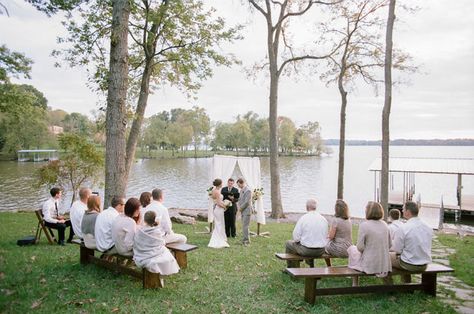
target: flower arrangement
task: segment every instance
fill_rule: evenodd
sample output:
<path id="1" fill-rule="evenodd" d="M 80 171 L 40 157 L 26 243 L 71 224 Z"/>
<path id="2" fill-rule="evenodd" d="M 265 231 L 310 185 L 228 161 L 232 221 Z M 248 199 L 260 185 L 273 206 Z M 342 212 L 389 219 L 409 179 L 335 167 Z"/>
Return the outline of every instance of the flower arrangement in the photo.
<path id="1" fill-rule="evenodd" d="M 232 202 L 229 200 L 224 200 L 223 202 L 225 206 L 225 209 L 227 209 L 232 206 Z"/>
<path id="2" fill-rule="evenodd" d="M 211 196 L 212 194 L 213 186 L 210 187 L 206 190 L 208 194 L 208 196 Z"/>
<path id="3" fill-rule="evenodd" d="M 264 192 L 262 187 L 258 188 L 256 188 L 253 190 L 252 199 L 254 202 L 258 200 L 260 197 L 264 195 Z"/>

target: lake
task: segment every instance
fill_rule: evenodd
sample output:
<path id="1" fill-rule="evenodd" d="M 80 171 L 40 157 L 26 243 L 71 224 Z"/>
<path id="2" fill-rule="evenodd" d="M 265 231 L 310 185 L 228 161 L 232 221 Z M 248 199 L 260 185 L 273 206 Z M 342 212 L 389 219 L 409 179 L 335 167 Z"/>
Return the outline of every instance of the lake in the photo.
<path id="1" fill-rule="evenodd" d="M 188 159 L 138 160 L 133 166 L 128 186 L 127 197 L 138 196 L 142 192 L 158 187 L 165 190 L 165 203 L 168 207 L 191 208 L 207 208 L 207 188 L 212 185 L 209 176 L 211 158 Z M 305 203 L 308 198 L 316 198 L 319 203 L 318 207 L 321 212 L 329 214 L 333 213 L 337 184 L 337 146 L 333 146 L 334 155 L 325 157 L 280 157 L 281 188 L 284 211 L 291 212 L 305 211 Z M 47 188 L 34 188 L 34 172 L 42 163 L 0 162 L 0 211 L 37 209 L 49 194 Z M 365 204 L 374 198 L 374 174 L 367 169 L 373 160 L 381 155 L 381 149 L 377 146 L 346 146 L 345 187 L 344 196 L 350 207 L 352 216 L 363 217 Z M 448 175 L 418 174 L 416 178 L 416 195 L 421 194 L 422 202 L 439 204 L 442 196 L 445 204 L 456 204 L 456 195 L 457 175 Z M 390 157 L 474 158 L 474 147 L 470 146 L 443 147 L 435 146 L 392 146 Z M 261 158 L 262 181 L 264 190 L 264 209 L 270 211 L 270 179 L 269 158 Z M 463 194 L 474 194 L 474 176 L 463 176 Z M 401 190 L 402 174 L 394 174 L 394 190 Z M 68 207 L 71 196 L 67 194 L 62 207 Z M 103 195 L 102 189 L 95 188 L 101 195 Z"/>

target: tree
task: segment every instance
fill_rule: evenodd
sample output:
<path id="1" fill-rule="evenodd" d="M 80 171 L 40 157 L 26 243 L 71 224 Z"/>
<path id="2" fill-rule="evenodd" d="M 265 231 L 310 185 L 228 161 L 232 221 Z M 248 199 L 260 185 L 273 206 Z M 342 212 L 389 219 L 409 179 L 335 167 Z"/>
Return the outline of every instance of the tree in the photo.
<path id="1" fill-rule="evenodd" d="M 62 128 L 63 124 L 63 121 L 66 117 L 69 114 L 65 111 L 60 109 L 55 109 L 57 110 L 48 110 L 48 117 L 49 123 L 50 125 L 61 126 Z"/>
<path id="2" fill-rule="evenodd" d="M 163 148 L 170 143 L 167 136 L 167 130 L 169 122 L 164 118 L 162 114 L 156 114 L 148 119 L 147 125 L 143 133 L 143 144 L 148 147 L 149 153 L 152 148 L 156 149 L 159 147 Z"/>
<path id="3" fill-rule="evenodd" d="M 386 33 L 385 68 L 384 66 L 385 88 L 385 93 L 383 110 L 382 115 L 382 154 L 381 177 L 380 183 L 381 199 L 381 204 L 384 209 L 385 219 L 388 217 L 388 198 L 389 176 L 389 155 L 390 133 L 389 127 L 392 96 L 392 65 L 393 35 L 393 29 L 395 21 L 395 8 L 396 0 L 390 0 L 389 5 Z"/>
<path id="4" fill-rule="evenodd" d="M 172 148 L 172 154 L 174 157 L 174 151 L 184 147 L 190 144 L 192 140 L 193 132 L 192 126 L 182 121 L 177 121 L 169 124 L 167 131 L 167 137 Z"/>
<path id="5" fill-rule="evenodd" d="M 279 144 L 278 143 L 278 127 L 277 123 L 278 113 L 278 92 L 279 80 L 284 70 L 286 65 L 296 62 L 311 59 L 317 60 L 326 58 L 328 56 L 321 56 L 307 55 L 295 56 L 287 38 L 285 27 L 290 17 L 294 17 L 301 16 L 308 12 L 314 4 L 331 4 L 331 2 L 304 0 L 297 1 L 285 0 L 277 1 L 265 0 L 263 5 L 262 1 L 252 0 L 248 0 L 251 5 L 265 18 L 267 29 L 267 39 L 266 37 L 267 48 L 268 66 L 270 78 L 269 109 L 270 143 L 270 165 L 271 187 L 272 218 L 277 218 L 284 217 L 281 199 L 279 166 L 278 157 Z M 281 41 L 285 44 L 287 55 L 282 57 L 279 53 Z"/>
<path id="6" fill-rule="evenodd" d="M 210 132 L 210 119 L 206 112 L 205 108 L 200 108 L 197 106 L 193 106 L 192 110 L 187 110 L 183 113 L 182 117 L 190 124 L 193 130 L 193 136 L 192 140 L 194 148 L 194 153 L 195 159 L 197 156 L 197 148 L 203 141 Z"/>
<path id="7" fill-rule="evenodd" d="M 32 60 L 28 58 L 24 54 L 17 52 L 13 52 L 8 49 L 5 45 L 0 45 L 0 84 L 10 83 L 10 77 L 18 78 L 19 77 L 30 78 Z"/>
<path id="8" fill-rule="evenodd" d="M 278 129 L 279 141 L 279 145 L 281 149 L 282 152 L 291 152 L 294 146 L 294 141 L 296 129 L 295 125 L 292 120 L 286 117 L 279 117 L 278 121 L 279 121 Z"/>
<path id="9" fill-rule="evenodd" d="M 73 193 L 72 202 L 74 202 L 76 195 L 80 187 L 85 183 L 92 184 L 97 182 L 101 176 L 103 164 L 103 155 L 93 144 L 86 140 L 81 136 L 76 134 L 65 133 L 60 135 L 58 139 L 60 148 L 63 150 L 59 160 L 52 161 L 38 169 L 36 174 L 37 178 L 37 182 L 39 186 L 44 185 L 50 186 L 57 185 L 61 186 L 65 190 L 70 189 Z"/>
<path id="10" fill-rule="evenodd" d="M 226 150 L 233 149 L 234 147 L 232 141 L 232 125 L 233 124 L 229 123 L 218 122 L 215 127 L 214 134 L 214 139 L 211 144 L 213 148 L 213 150 L 224 149 L 228 149 Z"/>
<path id="11" fill-rule="evenodd" d="M 234 146 L 237 150 L 237 157 L 239 154 L 239 148 L 248 148 L 250 144 L 250 140 L 252 135 L 251 132 L 249 124 L 245 120 L 239 119 L 231 126 L 231 134 L 230 138 L 232 141 L 232 146 Z"/>
<path id="12" fill-rule="evenodd" d="M 115 128 L 107 133 L 107 148 L 113 149 L 118 156 L 111 159 L 117 161 L 109 163 L 109 157 L 106 163 L 106 198 L 110 195 L 108 185 L 116 185 L 113 190 L 121 193 L 125 192 L 126 183 L 142 127 L 150 89 L 161 88 L 166 85 L 173 85 L 189 93 L 200 88 L 200 81 L 212 76 L 211 64 L 228 65 L 233 64 L 233 57 L 221 54 L 216 47 L 219 43 L 236 40 L 236 29 L 227 29 L 223 20 L 214 18 L 214 10 L 206 11 L 201 1 L 157 1 L 145 0 L 140 2 L 132 2 L 130 22 L 123 24 L 123 29 L 127 29 L 131 40 L 129 77 L 130 81 L 130 100 L 136 99 L 136 104 L 133 108 L 132 122 L 125 150 L 122 144 L 125 134 L 117 125 L 125 123 L 124 115 L 120 114 L 113 118 Z M 110 8 L 108 2 L 94 1 L 89 5 L 81 8 L 81 16 L 84 22 L 80 24 L 71 19 L 65 23 L 70 35 L 62 41 L 71 44 L 71 48 L 66 48 L 61 54 L 71 66 L 90 66 L 90 80 L 96 90 L 105 90 L 108 84 L 109 89 L 108 98 L 113 91 L 107 78 L 111 77 L 114 66 L 110 66 L 110 74 L 105 66 L 108 54 L 103 42 L 109 35 L 109 24 Z M 126 36 L 112 36 L 112 43 L 127 40 Z M 110 170 L 107 164 L 115 164 L 114 175 Z M 122 167 L 121 155 L 127 159 Z M 112 140 L 110 136 L 119 137 L 121 140 Z M 114 1 L 114 9 L 120 6 Z M 120 97 L 125 102 L 126 97 Z M 121 105 L 120 113 L 124 111 Z M 57 56 L 62 52 L 56 52 Z"/>
<path id="13" fill-rule="evenodd" d="M 92 135 L 93 127 L 91 122 L 88 117 L 79 113 L 74 112 L 65 116 L 62 122 L 65 132 L 77 134 L 83 137 L 88 138 Z"/>

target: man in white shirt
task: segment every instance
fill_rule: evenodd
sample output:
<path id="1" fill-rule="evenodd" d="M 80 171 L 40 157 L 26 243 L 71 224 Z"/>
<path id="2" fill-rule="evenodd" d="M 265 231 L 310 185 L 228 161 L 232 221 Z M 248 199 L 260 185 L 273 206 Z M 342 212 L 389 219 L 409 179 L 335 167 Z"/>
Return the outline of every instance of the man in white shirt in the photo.
<path id="1" fill-rule="evenodd" d="M 404 204 L 403 211 L 404 218 L 406 218 L 407 222 L 401 226 L 399 230 L 396 232 L 395 239 L 391 248 L 391 261 L 393 267 L 410 271 L 424 271 L 429 263 L 431 262 L 431 253 L 433 230 L 418 217 L 418 206 L 415 202 L 409 201 Z M 405 283 L 410 281 L 409 275 L 401 278 Z"/>
<path id="2" fill-rule="evenodd" d="M 79 200 L 75 201 L 72 205 L 70 209 L 70 218 L 73 230 L 75 235 L 82 239 L 83 237 L 81 229 L 81 225 L 84 214 L 87 209 L 87 202 L 91 193 L 91 189 L 82 187 L 79 191 Z"/>
<path id="3" fill-rule="evenodd" d="M 327 237 L 328 235 L 328 222 L 322 215 L 316 212 L 317 202 L 315 199 L 309 199 L 306 204 L 307 213 L 298 220 L 293 232 L 293 240 L 286 241 L 286 253 L 296 254 L 301 256 L 318 257 L 324 253 L 326 245 L 328 241 Z M 290 267 L 292 263 L 288 262 L 288 267 Z"/>
<path id="4" fill-rule="evenodd" d="M 389 211 L 389 220 L 391 221 L 389 225 L 388 224 L 390 235 L 391 241 L 393 244 L 395 236 L 396 233 L 404 223 L 399 220 L 400 218 L 400 212 L 398 209 L 394 208 Z"/>
<path id="5" fill-rule="evenodd" d="M 102 252 L 109 254 L 113 254 L 117 253 L 114 246 L 114 242 L 112 236 L 112 228 L 113 222 L 120 214 L 124 212 L 125 201 L 124 197 L 114 196 L 111 202 L 111 207 L 108 208 L 100 213 L 97 217 L 94 231 L 97 249 Z"/>
<path id="6" fill-rule="evenodd" d="M 51 198 L 44 202 L 42 209 L 43 218 L 47 227 L 58 230 L 58 245 L 64 245 L 65 234 L 65 230 L 67 227 L 71 227 L 71 222 L 70 220 L 66 220 L 59 212 L 59 200 L 61 199 L 62 193 L 61 188 L 54 187 L 50 190 Z M 73 229 L 71 228 L 68 240 L 68 244 L 71 242 L 74 235 Z"/>
<path id="7" fill-rule="evenodd" d="M 185 235 L 174 233 L 172 229 L 172 225 L 168 210 L 162 203 L 164 198 L 162 189 L 154 189 L 152 192 L 152 199 L 151 203 L 147 206 L 143 212 L 145 213 L 148 211 L 154 211 L 156 215 L 156 220 L 159 224 L 159 228 L 163 235 L 166 244 L 171 243 L 186 243 L 187 239 Z"/>

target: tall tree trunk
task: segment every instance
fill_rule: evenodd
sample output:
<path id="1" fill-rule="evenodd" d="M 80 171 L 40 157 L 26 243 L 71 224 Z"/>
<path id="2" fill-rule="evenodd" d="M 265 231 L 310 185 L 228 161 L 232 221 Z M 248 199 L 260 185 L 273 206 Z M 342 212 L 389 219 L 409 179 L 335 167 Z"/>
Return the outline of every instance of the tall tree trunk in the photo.
<path id="1" fill-rule="evenodd" d="M 339 84 L 339 89 L 341 97 L 340 122 L 340 131 L 339 152 L 338 173 L 337 194 L 337 198 L 342 199 L 344 198 L 343 194 L 344 190 L 344 175 L 345 153 L 345 135 L 346 117 L 347 97 L 347 93 L 344 89 L 342 83 L 342 78 L 340 76 L 338 86 Z"/>
<path id="2" fill-rule="evenodd" d="M 392 66 L 393 30 L 395 19 L 395 0 L 390 0 L 388 18 L 387 22 L 386 37 L 385 68 L 385 96 L 382 117 L 382 157 L 380 189 L 381 197 L 381 204 L 384 208 L 385 220 L 388 216 L 388 197 L 389 175 L 389 155 L 390 133 L 389 125 L 392 97 L 392 77 L 391 70 Z"/>
<path id="3" fill-rule="evenodd" d="M 152 70 L 152 59 L 147 59 L 141 81 L 140 92 L 135 113 L 133 121 L 127 143 L 126 150 L 126 171 L 124 175 L 125 179 L 128 180 L 128 176 L 130 172 L 133 161 L 135 157 L 136 148 L 141 131 L 143 123 L 144 115 L 147 104 L 149 93 L 149 86 Z"/>
<path id="4" fill-rule="evenodd" d="M 113 6 L 112 26 L 110 55 L 108 89 L 106 116 L 106 146 L 105 169 L 105 189 L 104 206 L 108 206 L 112 197 L 116 195 L 124 196 L 127 184 L 125 159 L 126 160 L 125 140 L 126 124 L 126 103 L 128 84 L 128 25 L 130 9 L 130 5 L 129 0 L 117 0 L 112 2 Z"/>

